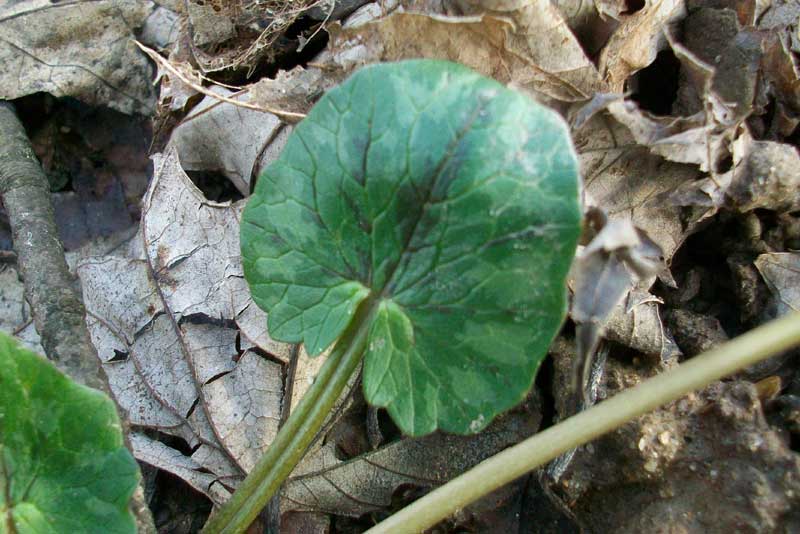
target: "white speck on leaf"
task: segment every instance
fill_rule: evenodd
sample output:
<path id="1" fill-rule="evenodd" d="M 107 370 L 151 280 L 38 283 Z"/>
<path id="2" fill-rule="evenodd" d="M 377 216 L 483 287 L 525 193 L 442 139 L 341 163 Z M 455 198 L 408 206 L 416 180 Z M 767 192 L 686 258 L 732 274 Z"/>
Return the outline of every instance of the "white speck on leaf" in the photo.
<path id="1" fill-rule="evenodd" d="M 476 432 L 481 429 L 484 425 L 485 417 L 481 414 L 474 420 L 470 423 L 470 431 L 472 432 Z"/>

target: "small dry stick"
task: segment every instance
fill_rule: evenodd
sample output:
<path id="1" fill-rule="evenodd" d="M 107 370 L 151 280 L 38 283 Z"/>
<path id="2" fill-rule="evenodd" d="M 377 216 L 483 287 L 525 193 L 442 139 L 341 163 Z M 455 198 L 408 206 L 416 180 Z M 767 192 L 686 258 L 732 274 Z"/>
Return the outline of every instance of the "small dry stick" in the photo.
<path id="1" fill-rule="evenodd" d="M 10 222 L 19 271 L 23 279 L 26 298 L 30 305 L 45 354 L 63 371 L 78 382 L 103 392 L 114 398 L 86 326 L 84 305 L 73 285 L 55 222 L 49 183 L 34 153 L 30 142 L 12 104 L 0 100 L 0 191 Z M 130 505 L 136 519 L 139 533 L 156 533 L 151 512 L 146 505 L 142 488 L 138 486 Z M 125 431 L 128 427 L 126 415 L 120 407 L 120 417 Z M 125 434 L 126 445 L 130 447 Z"/>
<path id="2" fill-rule="evenodd" d="M 236 106 L 261 112 L 272 114 L 285 121 L 291 123 L 295 123 L 305 118 L 306 114 L 281 110 L 273 108 L 265 107 L 237 100 L 218 94 L 203 86 L 200 81 L 200 75 L 192 71 L 190 67 L 186 66 L 179 66 L 175 65 L 164 58 L 155 51 L 137 41 L 133 42 L 160 67 L 192 88 L 202 94 Z"/>

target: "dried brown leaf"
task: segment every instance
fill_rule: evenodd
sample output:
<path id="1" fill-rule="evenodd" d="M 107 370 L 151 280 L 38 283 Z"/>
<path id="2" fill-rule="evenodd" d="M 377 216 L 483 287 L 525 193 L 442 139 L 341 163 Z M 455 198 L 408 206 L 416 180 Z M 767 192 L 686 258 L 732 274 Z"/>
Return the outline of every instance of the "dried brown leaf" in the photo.
<path id="1" fill-rule="evenodd" d="M 411 485 L 423 488 L 433 488 L 468 469 L 487 457 L 527 437 L 536 430 L 539 418 L 528 414 L 513 413 L 499 419 L 486 430 L 474 436 L 458 436 L 439 433 L 419 439 L 404 439 L 348 461 L 342 461 L 336 458 L 333 444 L 329 444 L 303 461 L 293 476 L 284 484 L 281 496 L 282 513 L 293 511 L 314 511 L 357 517 L 369 512 L 387 508 L 391 503 L 393 494 L 400 486 Z"/>
<path id="2" fill-rule="evenodd" d="M 521 17 L 517 22 L 508 13 L 455 17 L 414 13 L 395 13 L 378 20 L 347 28 L 334 25 L 330 27 L 333 60 L 346 69 L 369 63 L 422 57 L 448 60 L 461 63 L 485 75 L 542 97 L 568 101 L 586 99 L 594 92 L 597 79 L 594 68 L 584 55 L 577 41 L 564 24 L 557 11 L 537 1 L 536 5 L 512 14 Z M 535 6 L 542 8 L 540 13 L 533 11 Z"/>
<path id="3" fill-rule="evenodd" d="M 633 101 L 619 101 L 609 104 L 608 109 L 614 118 L 629 129 L 638 144 L 647 147 L 652 153 L 674 162 L 696 164 L 704 171 L 715 168 L 716 164 L 727 152 L 729 137 L 726 132 L 717 133 L 715 125 L 707 123 L 705 112 L 700 112 L 690 117 L 658 117 L 642 110 Z"/>
<path id="4" fill-rule="evenodd" d="M 648 0 L 644 8 L 630 15 L 620 16 L 621 23 L 611 37 L 600 56 L 599 69 L 603 78 L 611 92 L 624 92 L 625 83 L 631 75 L 651 64 L 656 58 L 657 53 L 668 46 L 664 32 L 664 28 L 681 20 L 686 14 L 685 0 Z"/>
<path id="5" fill-rule="evenodd" d="M 280 365 L 263 358 L 248 350 L 241 357 L 233 371 L 216 380 L 204 383 L 203 390 L 212 424 L 216 427 L 222 440 L 247 473 L 251 470 L 277 434 L 283 390 L 282 369 Z"/>
<path id="6" fill-rule="evenodd" d="M 131 2 L 119 0 L 104 0 L 89 2 L 51 2 L 46 0 L 6 3 L 0 7 L 0 85 L 0 98 L 9 100 L 40 92 L 47 92 L 57 97 L 70 96 L 91 105 L 104 105 L 126 113 L 150 114 L 154 108 L 155 101 L 148 62 L 132 42 L 134 30 L 142 25 L 152 9 L 152 4 L 145 2 Z"/>
<path id="7" fill-rule="evenodd" d="M 664 362 L 673 361 L 682 353 L 672 337 L 664 326 L 660 306 L 664 302 L 648 291 L 635 287 L 614 309 L 607 321 L 605 338 L 630 348 L 651 358 L 657 362 Z"/>
<path id="8" fill-rule="evenodd" d="M 763 254 L 758 257 L 755 264 L 774 296 L 783 305 L 778 308 L 778 313 L 785 313 L 789 310 L 800 311 L 800 252 L 787 252 L 785 253 L 775 253 Z"/>
<path id="9" fill-rule="evenodd" d="M 640 305 L 660 302 L 645 291 L 632 292 L 642 281 L 646 287 L 652 283 L 652 277 L 664 269 L 661 249 L 642 230 L 638 229 L 627 218 L 605 221 L 602 213 L 595 211 L 591 213 L 602 227 L 597 235 L 581 252 L 572 267 L 570 287 L 573 291 L 570 314 L 576 325 L 577 352 L 574 391 L 583 391 L 595 351 L 603 336 L 645 353 L 655 353 L 662 357 L 666 343 L 657 307 L 640 307 Z M 623 299 L 627 299 L 625 305 L 620 307 Z"/>
<path id="10" fill-rule="evenodd" d="M 727 193 L 736 208 L 742 211 L 750 211 L 754 209 L 761 208 L 782 212 L 788 212 L 800 209 L 800 157 L 796 149 L 792 145 L 769 141 L 753 141 L 749 136 L 745 138 L 741 160 L 734 169 L 731 183 L 727 189 Z"/>
<path id="11" fill-rule="evenodd" d="M 756 141 L 745 130 L 732 144 L 733 169 L 721 175 L 681 185 L 667 197 L 672 204 L 683 206 L 704 206 L 709 208 L 702 218 L 711 216 L 724 206 L 743 213 L 761 208 L 783 213 L 794 211 L 800 207 L 800 157 L 794 147 L 788 144 L 769 141 Z"/>
<path id="12" fill-rule="evenodd" d="M 790 40 L 787 35 L 772 33 L 764 40 L 763 75 L 775 96 L 777 103 L 777 114 L 782 123 L 777 127 L 778 132 L 785 136 L 790 135 L 800 122 L 800 67 L 790 45 Z"/>
<path id="13" fill-rule="evenodd" d="M 542 71 L 551 79 L 546 83 L 563 85 L 561 92 L 554 87 L 550 92 L 537 89 L 551 97 L 562 100 L 580 100 L 589 98 L 599 87 L 599 75 L 594 65 L 587 57 L 580 43 L 570 28 L 594 13 L 590 3 L 542 0 L 509 2 L 505 0 L 460 0 L 466 14 L 476 14 L 486 13 L 509 19 L 514 24 L 506 39 L 505 47 L 508 52 L 522 58 L 534 69 Z M 567 12 L 572 17 L 573 25 L 564 17 Z"/>
<path id="14" fill-rule="evenodd" d="M 227 177 L 244 196 L 249 196 L 251 188 L 251 180 L 258 175 L 261 169 L 276 159 L 288 136 L 288 130 L 284 132 L 284 124 L 274 115 L 250 109 L 244 109 L 223 101 L 207 95 L 173 131 L 170 142 L 177 149 L 183 168 L 189 171 L 208 171 L 217 172 Z M 249 101 L 248 93 L 236 94 L 219 86 L 213 90 L 224 96 L 245 102 Z"/>
<path id="15" fill-rule="evenodd" d="M 663 201 L 662 196 L 682 185 L 693 183 L 701 175 L 695 167 L 666 161 L 638 145 L 628 129 L 606 114 L 602 112 L 573 132 L 576 147 L 580 158 L 588 204 L 600 207 L 613 219 L 627 218 L 636 226 L 642 229 L 662 249 L 665 259 L 669 263 L 674 253 L 683 242 L 699 214 L 687 213 L 679 207 Z"/>
<path id="16" fill-rule="evenodd" d="M 238 229 L 242 204 L 208 202 L 183 172 L 174 149 L 155 159 L 155 175 L 144 200 L 141 228 L 136 240 L 116 254 L 85 259 L 76 269 L 82 282 L 90 332 L 118 401 L 128 411 L 132 425 L 183 438 L 191 448 L 199 447 L 190 458 L 150 438 L 136 450 L 140 459 L 181 476 L 218 503 L 228 494 L 222 485 L 231 489 L 273 439 L 277 429 L 283 395 L 282 366 L 250 350 L 239 355 L 237 318 L 251 305 L 239 262 Z"/>

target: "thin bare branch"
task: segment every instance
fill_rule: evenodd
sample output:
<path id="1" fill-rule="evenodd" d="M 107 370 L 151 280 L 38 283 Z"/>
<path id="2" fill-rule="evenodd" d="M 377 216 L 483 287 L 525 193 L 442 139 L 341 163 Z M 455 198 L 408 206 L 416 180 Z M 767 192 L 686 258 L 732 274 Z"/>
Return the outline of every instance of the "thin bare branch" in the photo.
<path id="1" fill-rule="evenodd" d="M 218 100 L 224 102 L 240 107 L 261 112 L 273 114 L 281 119 L 294 124 L 307 116 L 305 114 L 281 110 L 257 105 L 233 99 L 216 93 L 198 82 L 201 78 L 199 74 L 192 71 L 185 72 L 191 68 L 185 65 L 180 67 L 175 65 L 164 58 L 155 51 L 137 41 L 134 41 L 138 47 L 162 68 L 198 92 Z"/>

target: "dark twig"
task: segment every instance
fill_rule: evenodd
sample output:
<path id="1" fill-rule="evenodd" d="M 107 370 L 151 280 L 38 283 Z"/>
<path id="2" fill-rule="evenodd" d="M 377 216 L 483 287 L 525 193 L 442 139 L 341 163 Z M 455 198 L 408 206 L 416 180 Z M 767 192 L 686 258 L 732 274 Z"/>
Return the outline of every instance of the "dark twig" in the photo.
<path id="1" fill-rule="evenodd" d="M 19 271 L 23 279 L 26 298 L 30 305 L 46 356 L 73 379 L 87 386 L 100 390 L 114 398 L 87 329 L 85 319 L 85 308 L 69 273 L 55 222 L 48 181 L 34 153 L 26 133 L 11 103 L 0 101 L 0 191 L 10 222 Z M 139 533 L 156 533 L 152 516 L 145 503 L 143 491 L 139 485 L 131 502 L 131 509 L 135 515 Z M 123 410 L 118 408 L 123 426 L 127 431 L 127 417 Z"/>

